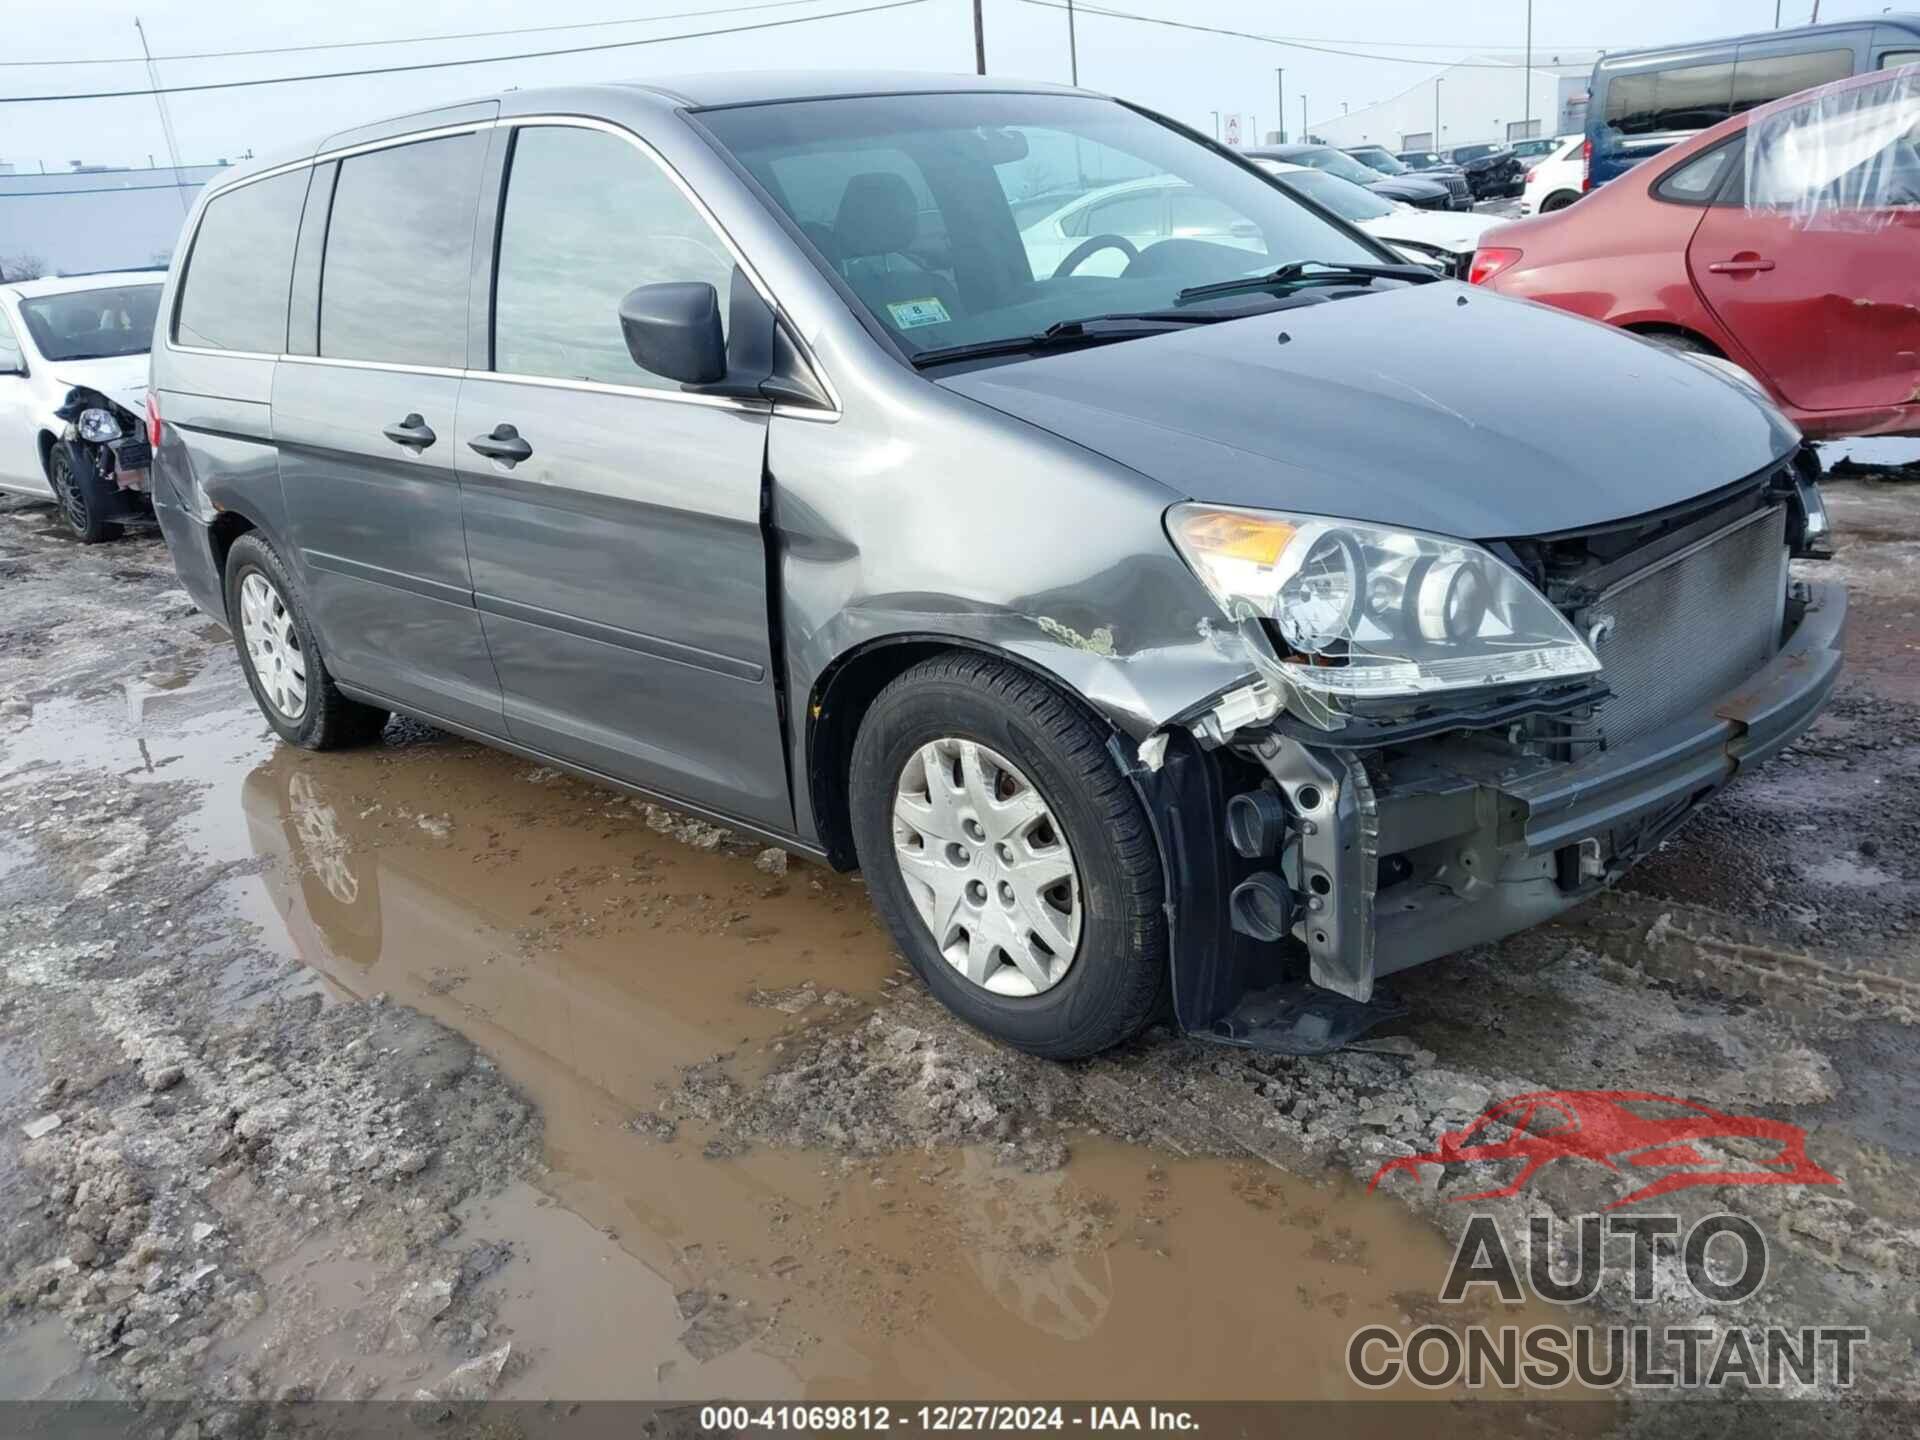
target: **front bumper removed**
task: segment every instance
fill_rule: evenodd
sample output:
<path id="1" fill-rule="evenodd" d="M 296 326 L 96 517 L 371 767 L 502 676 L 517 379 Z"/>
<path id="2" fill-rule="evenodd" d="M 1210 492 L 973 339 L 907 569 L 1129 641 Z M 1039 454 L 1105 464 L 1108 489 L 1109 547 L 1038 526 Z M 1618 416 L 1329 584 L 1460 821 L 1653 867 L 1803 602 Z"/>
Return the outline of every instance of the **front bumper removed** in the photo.
<path id="1" fill-rule="evenodd" d="M 1317 1053 L 1336 1048 L 1399 1009 L 1375 988 L 1379 978 L 1546 921 L 1618 879 L 1742 769 L 1778 752 L 1812 725 L 1838 681 L 1847 605 L 1842 585 L 1814 585 L 1783 648 L 1740 688 L 1626 745 L 1571 763 L 1551 760 L 1478 733 L 1453 731 L 1371 751 L 1303 743 L 1276 731 L 1241 730 L 1231 758 L 1185 729 L 1171 727 L 1157 768 L 1124 757 L 1155 821 L 1169 878 L 1174 998 L 1180 1024 L 1198 1036 L 1285 1053 Z M 1262 940 L 1235 928 L 1228 896 L 1249 881 L 1280 888 L 1291 941 Z M 1254 788 L 1278 796 L 1285 812 L 1268 843 L 1237 848 L 1228 838 L 1228 806 Z"/>

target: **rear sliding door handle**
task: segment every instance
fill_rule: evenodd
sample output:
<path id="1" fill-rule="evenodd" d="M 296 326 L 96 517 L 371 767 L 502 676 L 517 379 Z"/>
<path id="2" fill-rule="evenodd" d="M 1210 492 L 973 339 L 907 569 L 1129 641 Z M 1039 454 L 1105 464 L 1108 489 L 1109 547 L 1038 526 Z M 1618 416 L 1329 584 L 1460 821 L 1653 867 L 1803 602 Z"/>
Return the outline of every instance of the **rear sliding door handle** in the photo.
<path id="1" fill-rule="evenodd" d="M 1730 259 L 1712 263 L 1707 267 L 1712 274 L 1746 274 L 1773 270 L 1776 262 L 1758 257 L 1740 256 Z"/>
<path id="2" fill-rule="evenodd" d="M 409 413 L 401 422 L 384 427 L 383 434 L 394 443 L 418 453 L 433 445 L 437 438 L 435 433 L 419 413 Z"/>
<path id="3" fill-rule="evenodd" d="M 532 453 L 532 447 L 511 424 L 501 423 L 488 434 L 477 437 L 467 442 L 473 451 L 489 458 L 499 460 L 510 465 L 528 459 Z"/>

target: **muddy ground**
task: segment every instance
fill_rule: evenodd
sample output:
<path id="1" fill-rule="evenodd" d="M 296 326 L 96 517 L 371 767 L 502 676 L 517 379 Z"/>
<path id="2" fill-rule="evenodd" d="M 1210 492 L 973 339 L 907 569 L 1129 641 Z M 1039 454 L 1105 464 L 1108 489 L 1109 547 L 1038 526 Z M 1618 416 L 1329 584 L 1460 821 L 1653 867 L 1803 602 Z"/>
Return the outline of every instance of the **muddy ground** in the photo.
<path id="1" fill-rule="evenodd" d="M 1829 483 L 1854 608 L 1844 689 L 1811 736 L 1723 796 L 1617 893 L 1539 931 L 1415 971 L 1399 985 L 1412 1015 L 1346 1054 L 1307 1061 L 1255 1056 L 1154 1032 L 1113 1055 L 1070 1067 L 1029 1060 L 958 1027 L 901 967 L 859 884 L 669 812 L 406 721 L 365 750 L 316 756 L 277 745 L 251 704 L 225 633 L 191 608 L 156 537 L 81 549 L 42 506 L 0 503 L 0 1397 L 188 1399 L 202 1406 L 276 1398 L 1329 1399 L 1354 1395 L 1344 1345 L 1360 1324 L 1624 1322 L 1869 1326 L 1853 1398 L 1912 1398 L 1920 1249 L 1920 1082 L 1914 1070 L 1920 941 L 1920 484 L 1871 468 Z M 1658 1302 L 1635 1306 L 1614 1277 L 1586 1307 L 1440 1307 L 1435 1299 L 1471 1195 L 1511 1179 L 1487 1166 L 1365 1180 L 1506 1095 L 1549 1089 L 1647 1090 L 1797 1123 L 1838 1186 L 1697 1189 L 1669 1198 L 1683 1215 L 1725 1209 L 1754 1218 L 1770 1243 L 1766 1287 L 1738 1307 L 1694 1300 L 1663 1253 Z M 1601 1167 L 1556 1164 L 1522 1194 L 1475 1205 L 1520 1237 L 1531 1215 L 1590 1213 L 1624 1192 Z M 1607 1398 L 1529 1415 L 1530 1434 L 1642 1427 L 1672 1411 Z"/>

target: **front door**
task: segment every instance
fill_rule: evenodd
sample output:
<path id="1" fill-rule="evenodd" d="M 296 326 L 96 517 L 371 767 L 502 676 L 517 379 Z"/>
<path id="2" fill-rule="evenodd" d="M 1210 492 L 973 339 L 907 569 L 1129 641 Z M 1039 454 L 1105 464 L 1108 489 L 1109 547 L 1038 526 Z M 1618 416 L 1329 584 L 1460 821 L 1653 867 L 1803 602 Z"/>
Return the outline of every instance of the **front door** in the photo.
<path id="1" fill-rule="evenodd" d="M 464 382 L 455 439 L 475 597 L 502 689 L 511 738 L 614 777 L 769 826 L 792 826 L 771 641 L 762 503 L 768 406 L 694 394 L 633 364 L 617 318 L 621 297 L 638 285 L 668 281 L 713 283 L 725 304 L 737 277 L 730 250 L 648 150 L 608 130 L 541 121 L 513 130 L 498 230 L 491 372 Z"/>
<path id="2" fill-rule="evenodd" d="M 341 680 L 410 708 L 491 734 L 501 733 L 499 690 L 472 597 L 455 467 L 460 376 L 466 362 L 468 292 L 473 230 L 488 132 L 477 131 L 355 153 L 317 172 L 301 243 L 325 235 L 317 293 L 317 354 L 290 358 L 275 367 L 273 420 L 290 529 L 329 666 Z"/>
<path id="3" fill-rule="evenodd" d="M 1758 122 L 1744 179 L 1743 202 L 1708 206 L 1688 248 L 1689 267 L 1697 287 L 1729 332 L 1792 405 L 1807 412 L 1911 405 L 1920 391 L 1920 324 L 1914 316 L 1920 285 L 1920 109 L 1910 88 L 1890 79 L 1882 84 L 1841 91 L 1823 106 L 1794 107 Z"/>

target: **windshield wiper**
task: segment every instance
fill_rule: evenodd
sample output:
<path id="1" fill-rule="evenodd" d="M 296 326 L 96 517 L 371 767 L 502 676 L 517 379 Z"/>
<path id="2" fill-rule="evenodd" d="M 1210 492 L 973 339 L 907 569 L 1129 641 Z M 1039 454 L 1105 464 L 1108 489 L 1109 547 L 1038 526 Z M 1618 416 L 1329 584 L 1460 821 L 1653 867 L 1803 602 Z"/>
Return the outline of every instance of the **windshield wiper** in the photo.
<path id="1" fill-rule="evenodd" d="M 1175 303 L 1184 304 L 1193 300 L 1297 282 L 1330 283 L 1392 279 L 1415 283 L 1425 283 L 1444 278 L 1426 266 L 1300 260 L 1288 263 L 1263 274 L 1190 287 L 1179 292 Z"/>
<path id="2" fill-rule="evenodd" d="M 1171 311 L 1120 313 L 1057 322 L 1034 334 L 1009 336 L 925 350 L 911 356 L 911 363 L 917 368 L 959 360 L 1018 354 L 1104 343 L 1173 332 L 1197 324 L 1204 324 L 1234 317 L 1235 312 L 1193 312 Z"/>

